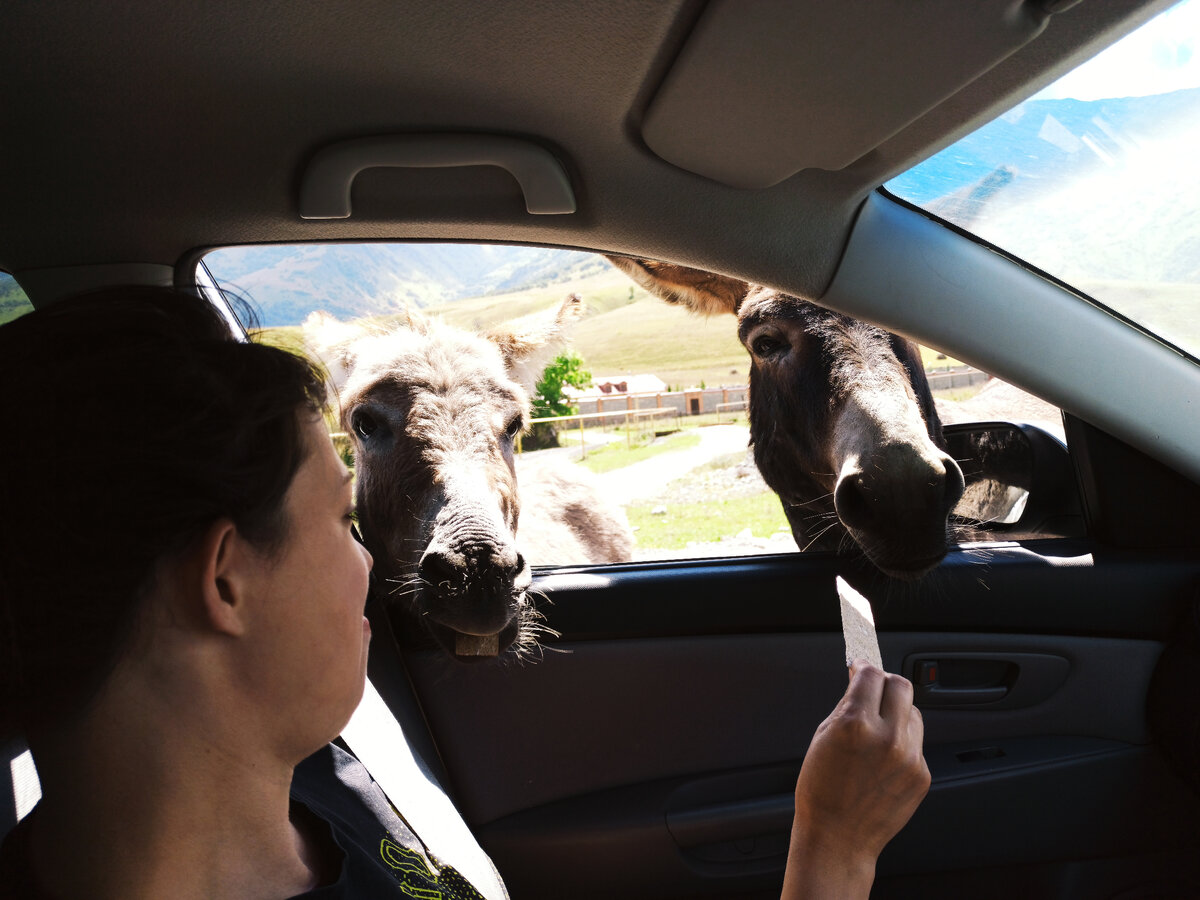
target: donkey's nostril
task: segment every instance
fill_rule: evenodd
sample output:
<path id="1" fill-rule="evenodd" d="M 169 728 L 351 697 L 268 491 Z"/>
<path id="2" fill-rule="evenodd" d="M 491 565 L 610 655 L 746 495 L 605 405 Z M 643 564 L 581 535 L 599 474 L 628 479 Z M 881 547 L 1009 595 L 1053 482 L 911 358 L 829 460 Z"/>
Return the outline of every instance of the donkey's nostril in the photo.
<path id="1" fill-rule="evenodd" d="M 520 552 L 515 552 L 496 557 L 497 566 L 509 577 L 514 577 L 520 574 L 526 567 L 526 562 L 524 557 Z"/>
<path id="2" fill-rule="evenodd" d="M 421 560 L 419 566 L 419 573 L 424 580 L 435 585 L 443 582 L 461 578 L 463 574 L 462 566 L 456 566 L 454 562 L 445 555 L 440 553 L 426 553 Z"/>
<path id="3" fill-rule="evenodd" d="M 942 511 L 947 515 L 952 512 L 965 491 L 965 480 L 960 467 L 953 459 L 947 456 L 942 459 L 945 472 L 943 502 Z"/>
<path id="4" fill-rule="evenodd" d="M 878 498 L 871 495 L 864 483 L 861 475 L 853 475 L 841 479 L 835 491 L 834 502 L 838 517 L 847 527 L 863 530 L 868 529 L 876 518 L 875 504 Z"/>

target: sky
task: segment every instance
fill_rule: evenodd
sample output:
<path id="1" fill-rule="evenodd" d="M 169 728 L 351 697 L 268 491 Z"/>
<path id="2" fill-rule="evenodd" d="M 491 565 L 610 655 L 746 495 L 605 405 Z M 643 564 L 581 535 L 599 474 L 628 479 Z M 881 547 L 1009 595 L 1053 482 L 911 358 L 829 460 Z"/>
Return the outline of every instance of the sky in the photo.
<path id="1" fill-rule="evenodd" d="M 1034 99 L 1071 98 L 1090 100 L 1164 93 L 1179 89 L 1200 87 L 1200 0 L 1185 0 L 1155 17 L 1135 32 L 1039 93 Z"/>

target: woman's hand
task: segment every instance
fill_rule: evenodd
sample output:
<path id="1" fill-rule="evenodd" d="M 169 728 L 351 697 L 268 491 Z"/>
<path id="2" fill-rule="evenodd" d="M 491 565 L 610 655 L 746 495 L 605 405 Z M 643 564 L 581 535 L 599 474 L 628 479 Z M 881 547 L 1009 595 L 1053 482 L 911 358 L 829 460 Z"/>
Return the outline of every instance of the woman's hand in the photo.
<path id="1" fill-rule="evenodd" d="M 815 732 L 797 782 L 795 815 L 783 895 L 786 900 L 798 898 L 867 898 L 874 876 L 875 862 L 882 849 L 907 822 L 929 789 L 930 777 L 922 752 L 923 724 L 920 712 L 912 704 L 913 686 L 903 677 L 885 673 L 861 660 L 852 667 L 850 684 L 839 704 Z"/>

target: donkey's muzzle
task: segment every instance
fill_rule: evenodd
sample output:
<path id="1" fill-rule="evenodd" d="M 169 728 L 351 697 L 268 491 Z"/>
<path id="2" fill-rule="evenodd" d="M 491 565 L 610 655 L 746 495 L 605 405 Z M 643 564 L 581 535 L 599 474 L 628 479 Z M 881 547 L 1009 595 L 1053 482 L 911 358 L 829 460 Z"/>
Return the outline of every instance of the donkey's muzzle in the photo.
<path id="1" fill-rule="evenodd" d="M 430 549 L 422 556 L 418 570 L 422 581 L 421 610 L 429 621 L 456 634 L 484 637 L 500 635 L 502 639 L 497 651 L 505 649 L 516 638 L 516 630 L 512 627 L 530 579 L 528 566 L 523 556 L 515 551 L 483 544 L 461 548 Z M 455 642 L 446 641 L 452 653 Z M 481 642 L 479 646 L 489 646 L 491 642 Z"/>
<path id="2" fill-rule="evenodd" d="M 940 454 L 938 459 L 921 459 L 921 465 L 914 465 L 912 460 L 904 459 L 905 465 L 886 465 L 880 460 L 871 460 L 875 465 L 844 473 L 838 482 L 834 497 L 838 517 L 871 561 L 888 575 L 909 579 L 919 577 L 939 563 L 947 551 L 947 520 L 964 491 L 964 478 L 958 466 L 948 455 Z"/>

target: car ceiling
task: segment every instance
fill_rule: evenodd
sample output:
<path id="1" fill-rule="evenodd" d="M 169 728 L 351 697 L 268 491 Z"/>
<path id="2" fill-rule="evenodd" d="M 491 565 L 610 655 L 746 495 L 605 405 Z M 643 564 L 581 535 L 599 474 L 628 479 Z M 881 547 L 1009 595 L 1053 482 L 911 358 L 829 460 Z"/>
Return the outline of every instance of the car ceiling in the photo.
<path id="1" fill-rule="evenodd" d="M 478 3 L 473 0 L 243 3 L 230 0 L 97 4 L 44 0 L 7 6 L 0 44 L 4 136 L 0 144 L 0 267 L 15 274 L 37 303 L 39 276 L 68 268 L 106 264 L 174 266 L 202 247 L 238 243 L 328 240 L 439 239 L 545 243 L 634 253 L 702 265 L 819 298 L 834 274 L 857 209 L 872 189 L 1044 85 L 1168 5 L 1124 0 L 1079 3 L 935 0 L 757 0 L 753 3 L 627 0 L 588 5 L 542 0 Z M 373 135 L 467 132 L 516 136 L 550 150 L 565 167 L 578 207 L 570 215 L 528 215 L 514 181 L 500 169 L 370 169 L 356 181 L 351 219 L 311 221 L 298 216 L 298 185 L 312 154 L 333 142 Z M 769 167 L 782 159 L 785 177 L 770 186 L 747 148 L 772 141 L 771 122 L 787 124 L 786 138 L 766 152 Z M 862 48 L 895 46 L 895 61 L 871 68 Z M 903 79 L 919 79 L 923 88 L 910 95 L 887 88 Z M 786 36 L 761 53 L 754 42 L 773 33 Z M 685 157 L 688 144 L 711 148 L 699 161 Z M 842 168 L 785 170 L 814 161 Z M 807 133 L 818 153 L 799 152 Z"/>

